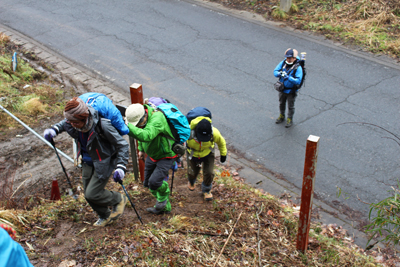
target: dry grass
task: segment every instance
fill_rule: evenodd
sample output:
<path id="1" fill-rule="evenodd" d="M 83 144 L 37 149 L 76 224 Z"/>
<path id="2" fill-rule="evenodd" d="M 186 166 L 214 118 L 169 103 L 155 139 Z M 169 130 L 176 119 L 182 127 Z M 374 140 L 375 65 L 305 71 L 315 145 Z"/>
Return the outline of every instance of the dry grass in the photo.
<path id="1" fill-rule="evenodd" d="M 239 0 L 210 0 L 219 3 L 231 8 L 242 9 L 262 14 L 268 19 L 280 20 L 298 29 L 313 31 L 323 34 L 328 38 L 350 45 L 358 45 L 371 52 L 386 54 L 398 59 L 400 58 L 400 50 L 399 46 L 400 32 L 400 2 L 396 0 L 384 1 L 380 0 L 294 0 L 291 10 L 288 15 L 279 9 L 280 0 L 261 0 L 257 1 Z"/>
<path id="2" fill-rule="evenodd" d="M 5 34 L 0 32 L 0 45 L 2 45 L 8 43 L 10 40 L 9 36 L 5 35 Z"/>
<path id="3" fill-rule="evenodd" d="M 45 113 L 47 105 L 44 105 L 37 96 L 36 98 L 32 98 L 27 101 L 23 103 L 22 108 L 23 106 L 23 110 L 31 115 L 37 115 L 41 113 Z"/>

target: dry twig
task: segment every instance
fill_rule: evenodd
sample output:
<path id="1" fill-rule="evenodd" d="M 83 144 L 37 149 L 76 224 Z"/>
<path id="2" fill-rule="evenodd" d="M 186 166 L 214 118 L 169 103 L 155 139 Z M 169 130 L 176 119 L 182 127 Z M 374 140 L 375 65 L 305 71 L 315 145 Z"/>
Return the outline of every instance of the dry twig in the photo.
<path id="1" fill-rule="evenodd" d="M 257 240 L 257 247 L 258 251 L 259 265 L 260 267 L 262 266 L 261 261 L 261 257 L 260 246 L 261 242 L 260 237 L 260 222 L 259 215 L 261 214 L 264 207 L 263 202 L 259 211 L 259 212 L 256 213 L 258 222 Z"/>
<path id="2" fill-rule="evenodd" d="M 219 260 L 219 259 L 223 252 L 232 235 L 233 232 L 242 214 L 242 212 L 241 212 L 238 217 L 238 218 L 233 227 L 230 234 L 229 235 L 219 255 L 214 265 L 214 267 L 216 266 Z"/>

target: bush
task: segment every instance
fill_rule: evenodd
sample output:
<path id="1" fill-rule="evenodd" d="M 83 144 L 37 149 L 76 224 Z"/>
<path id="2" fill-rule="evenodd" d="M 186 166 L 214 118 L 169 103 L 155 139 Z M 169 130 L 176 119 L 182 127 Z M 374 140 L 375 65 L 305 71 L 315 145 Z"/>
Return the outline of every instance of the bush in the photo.
<path id="1" fill-rule="evenodd" d="M 381 241 L 389 243 L 392 242 L 396 245 L 399 243 L 400 237 L 400 190 L 393 188 L 394 195 L 383 200 L 377 203 L 371 203 L 370 206 L 369 219 L 373 222 L 366 226 L 366 232 L 371 232 L 372 234 L 368 242 L 369 243 L 378 233 L 380 237 L 385 237 Z M 372 214 L 375 211 L 377 215 L 371 220 Z"/>

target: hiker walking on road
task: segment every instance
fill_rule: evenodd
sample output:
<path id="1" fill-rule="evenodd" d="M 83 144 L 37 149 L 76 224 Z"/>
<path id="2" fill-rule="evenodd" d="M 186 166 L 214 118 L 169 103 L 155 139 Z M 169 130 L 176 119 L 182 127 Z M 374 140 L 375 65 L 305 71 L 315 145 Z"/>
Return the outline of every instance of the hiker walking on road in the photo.
<path id="1" fill-rule="evenodd" d="M 286 101 L 288 105 L 288 115 L 285 127 L 288 128 L 292 126 L 293 122 L 293 117 L 295 110 L 295 101 L 303 76 L 303 69 L 297 62 L 301 60 L 298 56 L 298 51 L 290 48 L 285 51 L 285 60 L 281 61 L 274 70 L 274 76 L 279 78 L 279 81 L 283 83 L 284 87 L 283 91 L 279 93 L 279 103 L 280 115 L 276 120 L 276 124 L 282 123 L 285 119 Z"/>
<path id="2" fill-rule="evenodd" d="M 227 149 L 225 140 L 217 128 L 213 127 L 211 123 L 213 121 L 208 117 L 200 116 L 190 121 L 191 135 L 187 143 L 187 150 L 189 159 L 188 170 L 188 181 L 189 179 L 188 187 L 192 192 L 195 188 L 195 182 L 200 170 L 202 163 L 203 167 L 203 180 L 201 187 L 205 200 L 209 201 L 213 199 L 212 193 L 211 192 L 214 175 L 214 166 L 215 156 L 214 151 L 215 147 L 215 143 L 217 143 L 220 153 L 220 162 L 222 163 L 226 161 Z"/>
<path id="3" fill-rule="evenodd" d="M 66 104 L 64 111 L 65 119 L 54 125 L 51 128 L 44 131 L 44 137 L 49 141 L 61 133 L 65 131 L 77 142 L 79 148 L 78 157 L 82 155 L 82 179 L 85 198 L 95 212 L 98 214 L 99 218 L 94 224 L 94 226 L 104 226 L 117 219 L 122 215 L 127 201 L 127 197 L 119 192 L 110 191 L 105 189 L 105 187 L 111 174 L 115 170 L 113 177 L 115 182 L 120 182 L 124 178 L 129 155 L 129 145 L 126 140 L 122 137 L 108 119 L 101 118 L 96 110 L 91 106 L 86 105 L 81 98 L 75 97 Z M 112 206 L 112 211 L 108 208 Z"/>
<path id="4" fill-rule="evenodd" d="M 126 110 L 125 116 L 128 127 L 130 131 L 128 134 L 138 140 L 139 159 L 145 160 L 144 187 L 149 188 L 152 194 L 156 199 L 156 206 L 145 209 L 150 213 L 157 214 L 170 213 L 171 209 L 169 198 L 170 191 L 168 183 L 164 180 L 168 175 L 169 170 L 178 156 L 172 149 L 173 142 L 167 137 L 174 138 L 166 118 L 162 112 L 158 111 L 150 105 L 132 104 Z M 146 153 L 147 155 L 146 159 L 143 158 Z"/>

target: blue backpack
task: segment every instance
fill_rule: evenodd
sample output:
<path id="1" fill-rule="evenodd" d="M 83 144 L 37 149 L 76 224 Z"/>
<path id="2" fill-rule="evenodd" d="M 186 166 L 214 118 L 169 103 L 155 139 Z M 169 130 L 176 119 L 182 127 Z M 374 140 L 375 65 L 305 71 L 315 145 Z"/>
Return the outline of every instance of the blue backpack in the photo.
<path id="1" fill-rule="evenodd" d="M 186 117 L 189 123 L 194 119 L 201 116 L 210 118 L 211 120 L 212 118 L 211 112 L 206 108 L 204 107 L 195 107 L 187 113 Z"/>
<path id="2" fill-rule="evenodd" d="M 125 135 L 129 133 L 129 129 L 126 125 L 120 111 L 118 109 L 112 102 L 113 101 L 103 94 L 99 93 L 89 92 L 79 96 L 86 104 L 91 106 L 98 111 L 99 115 L 102 117 L 110 120 L 112 125 L 116 128 L 121 135 Z"/>
<path id="3" fill-rule="evenodd" d="M 165 116 L 170 127 L 172 133 L 174 137 L 174 141 L 180 144 L 182 144 L 188 140 L 191 132 L 189 124 L 187 119 L 177 107 L 171 103 L 163 103 L 157 106 L 157 110 L 162 112 Z"/>

